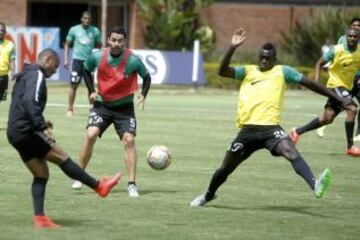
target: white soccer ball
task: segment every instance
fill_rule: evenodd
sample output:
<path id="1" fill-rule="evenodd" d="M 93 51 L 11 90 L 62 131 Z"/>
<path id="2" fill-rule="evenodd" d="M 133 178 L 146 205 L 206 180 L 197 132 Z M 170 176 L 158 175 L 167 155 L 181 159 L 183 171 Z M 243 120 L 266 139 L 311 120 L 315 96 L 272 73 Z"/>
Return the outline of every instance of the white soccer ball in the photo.
<path id="1" fill-rule="evenodd" d="M 166 146 L 162 145 L 156 145 L 151 147 L 147 154 L 147 161 L 151 168 L 155 169 L 156 170 L 162 170 L 166 168 L 170 165 L 171 161 L 171 154 L 169 150 Z"/>

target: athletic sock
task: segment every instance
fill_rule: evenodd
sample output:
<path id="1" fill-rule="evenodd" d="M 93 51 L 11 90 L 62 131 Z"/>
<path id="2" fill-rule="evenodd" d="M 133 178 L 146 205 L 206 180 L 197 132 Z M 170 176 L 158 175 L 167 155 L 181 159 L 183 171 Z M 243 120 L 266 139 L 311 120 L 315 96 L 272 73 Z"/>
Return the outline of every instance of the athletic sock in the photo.
<path id="1" fill-rule="evenodd" d="M 312 190 L 314 190 L 315 182 L 315 178 L 310 168 L 301 156 L 300 156 L 291 161 L 293 168 L 297 174 L 301 176 L 308 184 Z"/>
<path id="2" fill-rule="evenodd" d="M 71 178 L 79 181 L 91 188 L 95 190 L 98 185 L 98 181 L 92 177 L 88 174 L 75 163 L 73 162 L 71 158 L 69 158 L 62 163 L 59 166 L 65 174 Z"/>
<path id="3" fill-rule="evenodd" d="M 215 171 L 211 180 L 207 191 L 205 197 L 205 199 L 209 200 L 210 199 L 215 195 L 215 193 L 220 186 L 226 181 L 228 175 L 224 173 L 224 172 L 219 169 Z"/>
<path id="4" fill-rule="evenodd" d="M 307 132 L 318 128 L 322 126 L 322 123 L 321 125 L 320 121 L 318 117 L 314 119 L 307 124 L 301 127 L 296 128 L 296 133 L 298 133 L 300 135 Z"/>
<path id="5" fill-rule="evenodd" d="M 208 191 L 205 193 L 205 199 L 208 201 L 214 198 L 215 195 L 216 194 Z"/>
<path id="6" fill-rule="evenodd" d="M 136 185 L 135 181 L 129 181 L 128 183 L 128 187 L 130 185 L 135 185 L 136 187 Z"/>
<path id="7" fill-rule="evenodd" d="M 46 178 L 34 177 L 31 190 L 32 194 L 33 202 L 34 213 L 37 217 L 39 215 L 44 215 L 44 202 L 46 186 L 48 179 Z"/>
<path id="8" fill-rule="evenodd" d="M 355 126 L 354 122 L 346 122 L 345 120 L 345 128 L 347 143 L 347 147 L 348 149 L 352 147 L 353 145 L 353 140 L 354 124 Z"/>
<path id="9" fill-rule="evenodd" d="M 360 135 L 360 112 L 358 112 L 357 117 L 357 124 L 358 122 L 357 129 L 357 134 L 355 135 Z"/>

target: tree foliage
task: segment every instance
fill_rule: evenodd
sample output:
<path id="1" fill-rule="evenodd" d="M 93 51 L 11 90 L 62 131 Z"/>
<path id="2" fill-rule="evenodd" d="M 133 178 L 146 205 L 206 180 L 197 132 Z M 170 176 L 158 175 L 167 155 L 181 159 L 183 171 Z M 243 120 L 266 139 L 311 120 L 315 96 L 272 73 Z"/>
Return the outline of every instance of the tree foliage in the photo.
<path id="1" fill-rule="evenodd" d="M 202 50 L 208 50 L 212 48 L 214 43 L 214 35 L 213 31 L 209 26 L 202 23 L 200 16 L 201 10 L 213 2 L 213 0 L 136 0 L 140 10 L 140 14 L 145 26 L 144 27 L 143 31 L 145 43 L 150 48 L 164 50 L 188 50 L 192 49 L 194 40 L 199 38 Z"/>
<path id="2" fill-rule="evenodd" d="M 300 20 L 291 31 L 283 32 L 281 33 L 282 41 L 281 47 L 286 52 L 297 57 L 300 65 L 313 65 L 321 55 L 321 46 L 325 43 L 327 39 L 331 40 L 333 44 L 336 44 L 339 37 L 344 34 L 352 18 L 359 15 L 359 12 L 350 12 L 340 8 L 330 8 L 330 7 L 325 10 L 316 12 L 312 17 L 307 16 Z"/>

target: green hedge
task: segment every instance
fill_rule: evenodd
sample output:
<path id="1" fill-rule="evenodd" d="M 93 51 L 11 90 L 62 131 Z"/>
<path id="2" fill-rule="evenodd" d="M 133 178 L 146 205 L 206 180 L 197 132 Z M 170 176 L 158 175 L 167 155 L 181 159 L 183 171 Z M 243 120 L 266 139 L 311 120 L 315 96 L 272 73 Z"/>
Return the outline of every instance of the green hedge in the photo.
<path id="1" fill-rule="evenodd" d="M 218 63 L 204 63 L 204 69 L 206 81 L 206 86 L 208 87 L 226 89 L 238 89 L 240 85 L 240 81 L 238 81 L 221 77 L 217 75 L 218 67 Z M 301 67 L 295 67 L 299 72 L 303 73 L 303 74 L 311 79 L 315 79 L 315 69 L 313 68 L 299 66 Z M 321 74 L 321 78 L 320 83 L 325 84 L 328 77 L 328 74 L 324 72 L 324 73 Z M 301 86 L 297 84 L 289 84 L 288 88 L 293 89 L 301 89 Z"/>

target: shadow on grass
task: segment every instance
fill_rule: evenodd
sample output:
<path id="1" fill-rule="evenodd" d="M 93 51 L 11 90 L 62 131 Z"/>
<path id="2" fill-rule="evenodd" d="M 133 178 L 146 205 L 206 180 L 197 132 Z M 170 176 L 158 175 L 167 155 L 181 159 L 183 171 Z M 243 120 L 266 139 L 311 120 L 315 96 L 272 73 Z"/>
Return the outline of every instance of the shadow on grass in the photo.
<path id="1" fill-rule="evenodd" d="M 290 212 L 311 216 L 325 218 L 331 218 L 331 216 L 329 216 L 311 211 L 311 207 L 303 206 L 294 207 L 288 206 L 268 206 L 248 207 L 234 207 L 230 206 L 210 205 L 212 206 L 207 206 L 209 207 L 221 209 L 235 210 L 239 211 L 250 210 L 264 211 L 277 212 Z"/>
<path id="2" fill-rule="evenodd" d="M 144 195 L 156 193 L 168 194 L 172 194 L 177 193 L 180 191 L 170 190 L 164 190 L 158 189 L 154 190 L 152 189 L 142 190 L 140 189 L 139 191 L 140 195 Z M 73 190 L 74 193 L 78 195 L 93 194 L 95 193 L 91 191 Z M 126 193 L 127 195 L 127 189 L 114 189 L 108 194 L 121 193 Z"/>
<path id="3" fill-rule="evenodd" d="M 170 190 L 163 190 L 159 189 L 153 190 L 149 189 L 147 190 L 140 190 L 140 194 L 143 195 L 151 194 L 155 193 L 170 194 L 178 193 L 180 191 Z"/>
<path id="4" fill-rule="evenodd" d="M 61 225 L 66 228 L 67 227 L 76 227 L 81 226 L 92 225 L 92 220 L 86 219 L 77 219 L 71 218 L 73 219 L 67 218 L 56 218 L 52 220 L 54 221 L 54 222 Z M 94 225 L 96 224 L 94 223 L 93 223 Z"/>
<path id="5" fill-rule="evenodd" d="M 300 152 L 303 154 L 316 154 L 328 157 L 330 156 L 339 157 L 347 158 L 351 158 L 351 156 L 350 156 L 345 153 L 345 148 L 343 152 L 337 152 L 321 151 L 316 151 L 318 150 L 310 151 L 306 151 L 304 150 Z"/>

